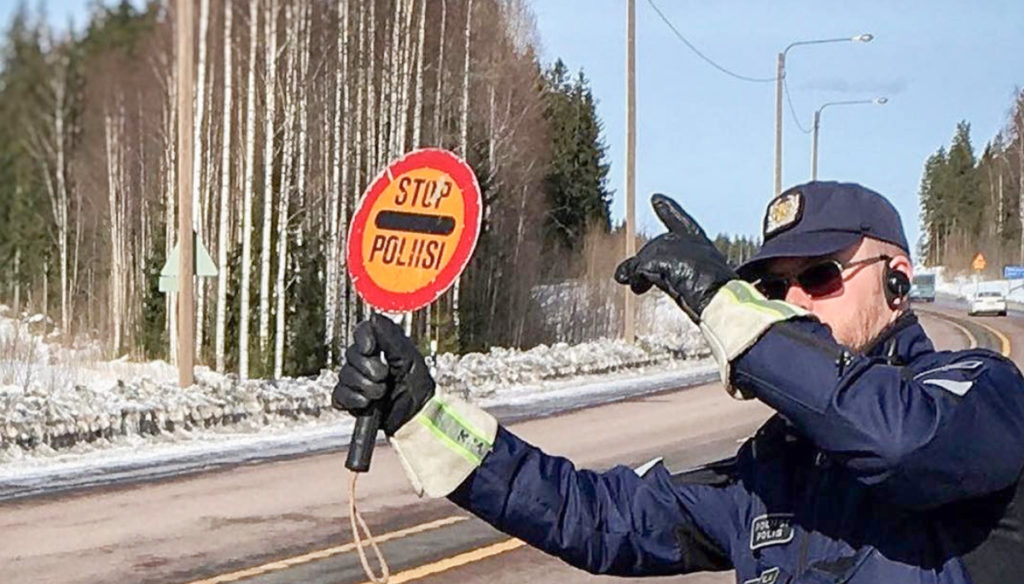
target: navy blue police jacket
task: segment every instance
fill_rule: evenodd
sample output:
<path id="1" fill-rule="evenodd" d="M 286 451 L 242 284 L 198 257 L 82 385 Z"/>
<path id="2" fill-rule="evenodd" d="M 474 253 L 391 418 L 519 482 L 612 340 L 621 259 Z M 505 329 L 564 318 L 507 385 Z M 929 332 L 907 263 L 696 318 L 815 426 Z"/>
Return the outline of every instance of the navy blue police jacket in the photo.
<path id="1" fill-rule="evenodd" d="M 853 352 L 836 343 L 827 327 L 809 319 L 778 323 L 733 364 L 733 380 L 778 412 L 742 445 L 735 457 L 674 476 L 662 463 L 640 474 L 624 465 L 600 473 L 576 469 L 569 460 L 545 454 L 499 426 L 493 449 L 449 498 L 501 530 L 589 572 L 628 576 L 664 575 L 735 568 L 738 582 L 767 584 L 802 583 L 965 583 L 1024 582 L 1024 492 L 1020 481 L 1024 460 L 1024 381 L 1014 363 L 989 350 L 936 351 L 914 315 L 907 312 L 864 353 Z"/>

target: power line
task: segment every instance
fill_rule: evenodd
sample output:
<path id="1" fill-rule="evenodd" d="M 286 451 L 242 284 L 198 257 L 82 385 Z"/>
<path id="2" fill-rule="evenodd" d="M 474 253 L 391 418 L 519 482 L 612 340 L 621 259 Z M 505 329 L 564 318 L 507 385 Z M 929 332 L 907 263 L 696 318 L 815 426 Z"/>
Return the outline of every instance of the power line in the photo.
<path id="1" fill-rule="evenodd" d="M 801 132 L 805 134 L 811 133 L 811 129 L 805 129 L 800 122 L 789 92 L 788 83 L 784 74 L 783 77 L 783 84 L 788 105 L 794 122 Z"/>
<path id="2" fill-rule="evenodd" d="M 718 70 L 730 76 L 743 81 L 762 83 L 773 82 L 777 80 L 777 77 L 760 78 L 750 77 L 735 73 L 720 65 L 705 55 L 684 36 L 658 7 L 653 0 L 647 0 L 652 9 L 653 9 L 664 23 L 668 26 L 678 39 L 700 58 Z"/>

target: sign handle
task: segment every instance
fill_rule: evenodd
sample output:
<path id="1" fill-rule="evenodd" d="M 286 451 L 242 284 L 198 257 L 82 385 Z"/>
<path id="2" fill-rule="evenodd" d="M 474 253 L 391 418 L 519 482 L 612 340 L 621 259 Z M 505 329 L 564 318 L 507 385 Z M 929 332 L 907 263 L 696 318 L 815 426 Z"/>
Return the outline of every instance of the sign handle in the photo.
<path id="1" fill-rule="evenodd" d="M 370 412 L 357 417 L 350 443 L 346 463 L 346 468 L 356 472 L 364 472 L 368 471 L 382 414 L 381 404 L 375 402 L 370 407 Z"/>

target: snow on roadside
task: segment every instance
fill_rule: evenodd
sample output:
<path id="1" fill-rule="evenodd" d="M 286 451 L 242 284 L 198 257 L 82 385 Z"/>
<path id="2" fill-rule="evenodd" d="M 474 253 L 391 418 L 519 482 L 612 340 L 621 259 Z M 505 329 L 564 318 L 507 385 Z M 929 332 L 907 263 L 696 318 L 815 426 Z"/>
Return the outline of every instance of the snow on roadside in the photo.
<path id="1" fill-rule="evenodd" d="M 962 299 L 968 298 L 980 291 L 997 291 L 1002 293 L 1010 300 L 1018 302 L 1024 302 L 1024 283 L 1020 280 L 992 279 L 982 279 L 972 275 L 963 274 L 959 275 L 947 274 L 945 269 L 938 267 L 929 271 L 936 274 L 936 292 Z"/>
<path id="2" fill-rule="evenodd" d="M 205 368 L 197 368 L 195 385 L 183 390 L 177 387 L 175 369 L 165 363 L 96 362 L 83 358 L 92 348 L 69 350 L 58 348 L 28 330 L 29 323 L 0 318 L 0 344 L 14 337 L 25 351 L 5 353 L 0 345 L 0 375 L 5 367 L 31 373 L 0 378 L 0 477 L 49 464 L 70 464 L 88 454 L 107 450 L 116 457 L 132 451 L 136 457 L 194 450 L 214 449 L 228 442 L 303 442 L 303 434 L 335 436 L 351 425 L 351 419 L 330 409 L 329 395 L 336 381 L 336 372 L 325 371 L 315 378 L 240 381 L 233 375 L 222 375 Z M 440 388 L 492 405 L 566 398 L 571 403 L 579 386 L 594 391 L 615 380 L 636 379 L 667 374 L 671 380 L 690 370 L 710 371 L 706 349 L 697 329 L 687 322 L 665 320 L 672 324 L 665 332 L 640 339 L 634 346 L 613 339 L 575 345 L 538 346 L 527 351 L 495 348 L 485 354 L 439 355 L 433 366 Z"/>

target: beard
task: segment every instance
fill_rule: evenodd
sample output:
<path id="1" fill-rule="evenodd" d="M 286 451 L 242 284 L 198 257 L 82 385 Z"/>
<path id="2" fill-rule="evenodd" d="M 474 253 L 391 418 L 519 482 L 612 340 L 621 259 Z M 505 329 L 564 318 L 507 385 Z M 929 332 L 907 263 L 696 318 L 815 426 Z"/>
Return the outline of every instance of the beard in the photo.
<path id="1" fill-rule="evenodd" d="M 833 334 L 838 342 L 858 352 L 862 352 L 875 343 L 879 336 L 892 321 L 892 313 L 883 303 L 873 303 L 856 310 L 843 324 L 841 328 L 833 328 Z"/>

